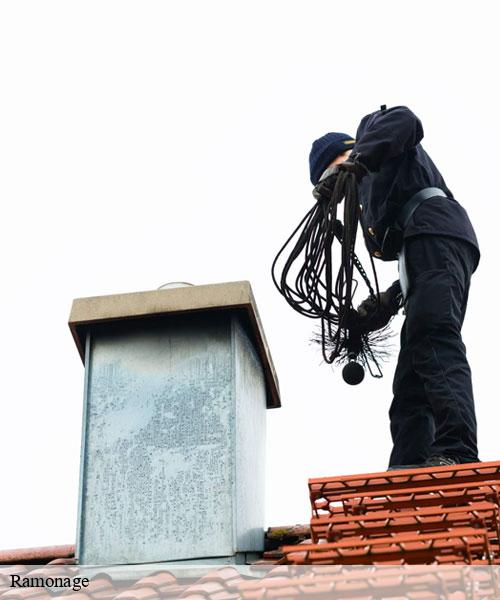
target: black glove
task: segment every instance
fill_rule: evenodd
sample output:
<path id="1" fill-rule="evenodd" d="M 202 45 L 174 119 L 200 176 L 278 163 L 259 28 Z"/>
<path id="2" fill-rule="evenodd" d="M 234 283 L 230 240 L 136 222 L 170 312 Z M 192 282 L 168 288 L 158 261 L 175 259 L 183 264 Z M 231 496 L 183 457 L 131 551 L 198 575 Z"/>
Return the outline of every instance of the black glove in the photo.
<path id="1" fill-rule="evenodd" d="M 344 171 L 350 173 L 354 173 L 356 177 L 356 181 L 359 183 L 362 179 L 365 176 L 369 173 L 368 169 L 358 160 L 349 158 L 345 161 L 337 165 L 339 172 Z"/>
<path id="2" fill-rule="evenodd" d="M 342 171 L 355 174 L 356 180 L 359 183 L 363 177 L 369 173 L 368 169 L 358 160 L 352 160 L 348 159 L 337 165 L 332 166 L 325 171 L 321 179 L 313 190 L 313 195 L 317 201 L 323 200 L 328 202 L 331 198 L 336 182 L 338 175 Z"/>
<path id="3" fill-rule="evenodd" d="M 360 318 L 359 324 L 365 326 L 367 330 L 374 331 L 385 327 L 399 310 L 399 298 L 393 292 L 393 287 L 379 294 L 379 299 L 371 296 L 365 300 L 358 306 L 357 311 Z"/>
<path id="4" fill-rule="evenodd" d="M 336 183 L 338 171 L 337 170 L 333 170 L 329 173 L 319 181 L 317 185 L 313 189 L 313 195 L 315 199 L 319 201 L 324 200 L 325 202 L 329 202 L 333 193 L 334 188 Z"/>

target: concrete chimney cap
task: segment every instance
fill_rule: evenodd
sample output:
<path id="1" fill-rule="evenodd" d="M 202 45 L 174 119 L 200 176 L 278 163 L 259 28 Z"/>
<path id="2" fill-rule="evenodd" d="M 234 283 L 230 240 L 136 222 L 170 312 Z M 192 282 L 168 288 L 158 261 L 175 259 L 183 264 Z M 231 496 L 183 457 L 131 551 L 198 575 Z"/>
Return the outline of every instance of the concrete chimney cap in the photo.
<path id="1" fill-rule="evenodd" d="M 265 375 L 267 391 L 267 404 L 269 409 L 281 406 L 278 380 L 255 301 L 251 286 L 248 281 L 240 281 L 205 285 L 190 285 L 150 291 L 81 298 L 73 300 L 69 321 L 69 326 L 82 361 L 85 362 L 85 341 L 87 332 L 95 325 L 128 320 L 137 321 L 143 319 L 195 312 L 217 310 L 241 310 L 246 314 L 249 330 L 253 338 L 255 348 L 260 358 Z"/>

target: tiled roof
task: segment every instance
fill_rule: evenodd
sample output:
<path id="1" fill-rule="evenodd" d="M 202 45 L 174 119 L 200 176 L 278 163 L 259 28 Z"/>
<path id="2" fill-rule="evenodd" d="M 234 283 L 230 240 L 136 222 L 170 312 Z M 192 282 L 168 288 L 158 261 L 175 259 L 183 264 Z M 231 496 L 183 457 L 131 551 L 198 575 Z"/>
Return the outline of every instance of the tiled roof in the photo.
<path id="1" fill-rule="evenodd" d="M 54 546 L 5 550 L 0 550 L 0 566 L 9 564 L 16 565 L 48 565 L 71 565 L 76 564 L 75 555 L 75 545 Z M 280 549 L 283 545 L 297 544 L 310 539 L 311 533 L 309 525 L 269 527 L 265 534 L 265 551 L 263 555 L 264 562 L 275 565 L 283 555 Z"/>
<path id="2" fill-rule="evenodd" d="M 0 550 L 0 565 L 7 564 L 46 564 L 52 561 L 61 560 L 66 564 L 66 559 L 73 559 L 75 551 L 75 545 L 61 545 L 59 546 L 52 546 L 33 548 L 29 548 L 9 550 Z"/>
<path id="3" fill-rule="evenodd" d="M 298 564 L 500 564 L 499 532 L 500 482 L 500 462 L 489 462 L 420 469 L 397 470 L 379 473 L 315 479 L 308 481 L 313 516 L 311 520 L 312 543 L 285 546 L 282 550 L 286 557 L 280 562 Z"/>
<path id="4" fill-rule="evenodd" d="M 324 567 L 292 567 L 280 566 L 254 576 L 243 575 L 234 567 L 225 567 L 210 571 L 203 576 L 189 579 L 177 578 L 170 572 L 165 570 L 134 580 L 124 580 L 103 574 L 95 574 L 85 592 L 49 592 L 43 588 L 12 589 L 8 585 L 8 575 L 0 566 L 0 600 L 158 600 L 179 598 L 193 600 L 266 600 L 309 598 L 319 600 L 336 598 L 341 599 L 364 600 L 379 598 L 400 600 L 404 598 L 445 600 L 494 598 L 496 592 L 494 574 L 490 568 L 478 567 L 451 566 L 382 567 L 348 568 L 337 565 Z M 29 572 L 29 577 L 43 577 L 68 576 L 68 569 L 56 573 L 52 566 Z M 9 574 L 17 573 L 23 576 L 28 574 L 27 567 L 10 568 Z"/>
<path id="5" fill-rule="evenodd" d="M 446 573 L 448 584 L 463 577 L 464 565 L 500 565 L 499 533 L 500 481 L 500 462 L 491 462 L 312 479 L 308 481 L 312 513 L 310 526 L 274 527 L 267 531 L 264 559 L 252 567 L 256 578 L 252 581 L 232 567 L 225 567 L 188 581 L 162 569 L 123 586 L 104 574 L 95 576 L 85 592 L 57 595 L 62 600 L 125 600 L 158 600 L 162 597 L 209 598 L 220 600 L 294 597 L 300 589 L 318 598 L 335 590 L 351 590 L 345 597 L 361 597 L 372 585 L 388 589 L 397 582 L 396 570 L 390 575 L 386 565 L 433 565 L 404 575 L 404 582 L 421 585 L 422 578 L 431 577 L 434 586 L 441 586 Z M 73 560 L 74 546 L 64 546 L 0 552 L 0 564 L 22 562 L 51 562 L 51 569 L 65 569 Z M 4 581 L 10 569 L 20 573 L 28 569 L 19 565 L 0 569 L 0 600 L 45 600 L 54 596 L 41 589 L 7 589 Z M 341 565 L 384 565 L 385 571 L 346 572 Z M 490 589 L 487 576 L 478 588 Z M 293 570 L 303 568 L 296 565 L 311 565 L 308 572 Z M 431 571 L 446 564 L 448 571 Z M 474 571 L 478 577 L 483 577 L 483 571 Z"/>

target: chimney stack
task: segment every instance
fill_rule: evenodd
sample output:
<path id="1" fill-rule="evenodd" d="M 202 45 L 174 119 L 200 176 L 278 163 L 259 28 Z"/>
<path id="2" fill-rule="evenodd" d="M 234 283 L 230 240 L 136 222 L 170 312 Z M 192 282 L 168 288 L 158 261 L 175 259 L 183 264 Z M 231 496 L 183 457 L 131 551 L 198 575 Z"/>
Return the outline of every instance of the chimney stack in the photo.
<path id="1" fill-rule="evenodd" d="M 73 302 L 69 325 L 85 367 L 84 403 L 76 559 L 82 564 L 95 565 L 180 561 L 236 563 L 245 562 L 246 555 L 264 550 L 264 489 L 266 408 L 280 407 L 278 383 L 249 282 L 238 282 L 78 299 Z"/>

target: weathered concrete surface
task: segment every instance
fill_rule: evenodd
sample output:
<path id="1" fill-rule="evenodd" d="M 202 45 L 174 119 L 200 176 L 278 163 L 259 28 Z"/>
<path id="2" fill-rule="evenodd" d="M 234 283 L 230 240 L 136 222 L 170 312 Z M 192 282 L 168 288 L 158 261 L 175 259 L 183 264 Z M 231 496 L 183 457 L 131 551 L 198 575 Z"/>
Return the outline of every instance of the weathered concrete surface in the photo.
<path id="1" fill-rule="evenodd" d="M 264 370 L 266 382 L 268 408 L 281 407 L 278 380 L 250 284 L 248 281 L 241 281 L 179 288 L 74 299 L 69 320 L 69 326 L 81 357 L 84 362 L 86 334 L 92 326 L 113 321 L 142 319 L 171 314 L 215 310 L 243 310 L 246 314 L 254 343 Z"/>

